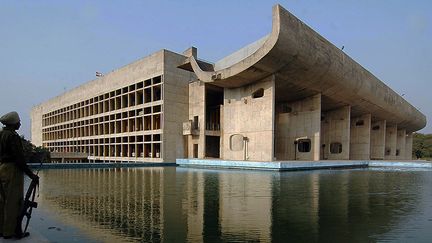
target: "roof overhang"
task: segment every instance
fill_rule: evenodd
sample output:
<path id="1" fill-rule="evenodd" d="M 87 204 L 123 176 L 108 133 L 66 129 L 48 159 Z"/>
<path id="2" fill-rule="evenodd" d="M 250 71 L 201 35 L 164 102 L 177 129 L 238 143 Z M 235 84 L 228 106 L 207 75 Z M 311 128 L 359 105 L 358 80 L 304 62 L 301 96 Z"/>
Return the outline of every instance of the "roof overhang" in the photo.
<path id="1" fill-rule="evenodd" d="M 400 129 L 405 129 L 409 132 L 420 130 L 426 125 L 426 117 L 404 99 L 338 48 L 325 39 L 278 4 L 273 9 L 272 32 L 253 46 L 248 46 L 222 60 L 229 65 L 214 65 L 204 64 L 191 55 L 180 68 L 192 70 L 201 81 L 222 87 L 231 88 L 239 87 L 256 82 L 274 74 L 276 86 L 276 98 L 284 99 L 284 95 L 288 101 L 290 97 L 302 98 L 300 93 L 289 92 L 290 87 L 303 92 L 304 96 L 320 92 L 330 107 L 336 104 L 351 106 L 355 114 L 365 114 L 370 113 L 375 120 L 387 120 L 389 124 L 397 124 Z"/>

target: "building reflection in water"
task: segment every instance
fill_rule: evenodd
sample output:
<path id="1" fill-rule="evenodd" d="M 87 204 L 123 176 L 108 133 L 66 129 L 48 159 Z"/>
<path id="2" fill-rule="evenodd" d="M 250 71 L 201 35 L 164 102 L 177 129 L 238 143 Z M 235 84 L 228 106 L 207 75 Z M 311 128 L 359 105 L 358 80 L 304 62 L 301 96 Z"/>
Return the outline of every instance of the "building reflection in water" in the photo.
<path id="1" fill-rule="evenodd" d="M 418 200 L 418 195 L 413 188 L 417 186 L 409 176 L 401 176 L 396 172 L 387 173 L 362 170 L 297 172 L 281 173 L 228 170 L 210 170 L 167 167 L 158 168 L 84 169 L 44 170 L 42 174 L 41 185 L 41 206 L 55 208 L 56 213 L 67 216 L 68 222 L 75 225 L 89 225 L 93 228 L 103 230 L 116 237 L 127 237 L 128 240 L 177 242 L 188 241 L 195 242 L 234 241 L 279 241 L 284 240 L 316 242 L 321 241 L 374 241 L 379 235 L 390 231 L 400 218 L 412 211 Z"/>

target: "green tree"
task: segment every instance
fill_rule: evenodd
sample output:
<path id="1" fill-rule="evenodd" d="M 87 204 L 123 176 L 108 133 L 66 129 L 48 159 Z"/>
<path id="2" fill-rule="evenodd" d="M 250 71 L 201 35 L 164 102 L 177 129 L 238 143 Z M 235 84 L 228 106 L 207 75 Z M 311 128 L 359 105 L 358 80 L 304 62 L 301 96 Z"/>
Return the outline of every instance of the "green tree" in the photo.
<path id="1" fill-rule="evenodd" d="M 22 143 L 24 152 L 24 155 L 26 162 L 34 163 L 38 163 L 42 162 L 45 163 L 49 163 L 51 159 L 49 150 L 45 148 L 41 147 L 37 147 L 34 145 L 28 140 L 23 136 L 21 136 Z"/>
<path id="2" fill-rule="evenodd" d="M 413 148 L 412 152 L 414 157 L 418 158 L 429 159 L 432 157 L 432 134 L 431 134 L 414 133 L 413 138 Z"/>

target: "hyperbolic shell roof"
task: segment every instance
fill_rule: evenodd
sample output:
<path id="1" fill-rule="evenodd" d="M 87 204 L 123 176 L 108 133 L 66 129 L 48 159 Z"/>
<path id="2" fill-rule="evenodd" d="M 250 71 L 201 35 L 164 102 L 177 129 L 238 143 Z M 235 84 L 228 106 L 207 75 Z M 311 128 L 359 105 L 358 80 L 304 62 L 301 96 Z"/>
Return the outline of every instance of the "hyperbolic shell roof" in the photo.
<path id="1" fill-rule="evenodd" d="M 298 98 L 316 93 L 321 93 L 323 98 L 323 110 L 337 107 L 339 105 L 351 105 L 353 114 L 371 114 L 374 120 L 387 120 L 388 124 L 398 125 L 398 129 L 405 129 L 409 132 L 420 130 L 426 125 L 426 119 L 424 115 L 391 89 L 347 55 L 279 5 L 274 5 L 273 10 L 272 31 L 269 35 L 253 44 L 244 48 L 213 65 L 205 65 L 191 56 L 181 68 L 194 70 L 199 80 L 223 87 L 231 88 L 238 87 L 258 81 L 271 75 L 275 77 L 277 99 L 288 100 L 292 97 Z"/>

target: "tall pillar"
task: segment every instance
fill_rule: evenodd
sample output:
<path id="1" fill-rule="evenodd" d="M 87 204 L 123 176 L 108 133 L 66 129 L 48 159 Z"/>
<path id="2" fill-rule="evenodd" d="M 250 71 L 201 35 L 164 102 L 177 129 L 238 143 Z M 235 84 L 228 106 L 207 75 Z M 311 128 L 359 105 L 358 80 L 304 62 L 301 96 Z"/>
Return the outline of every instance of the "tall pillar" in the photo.
<path id="1" fill-rule="evenodd" d="M 407 160 L 411 160 L 413 159 L 412 154 L 413 137 L 413 133 L 407 133 L 406 135 L 405 152 L 405 159 Z"/>
<path id="2" fill-rule="evenodd" d="M 396 155 L 397 135 L 397 125 L 387 125 L 386 128 L 385 147 L 385 154 L 384 159 L 388 160 L 392 160 L 396 159 Z"/>
<path id="3" fill-rule="evenodd" d="M 223 159 L 232 160 L 269 161 L 274 161 L 274 151 L 275 97 L 275 80 L 274 76 L 269 76 L 255 83 L 236 88 L 224 88 L 223 128 L 221 132 L 223 133 Z"/>
<path id="4" fill-rule="evenodd" d="M 370 154 L 371 152 L 370 158 L 373 160 L 383 160 L 385 156 L 385 149 L 386 127 L 386 120 L 381 120 L 383 121 L 375 121 L 371 123 L 371 133 Z"/>
<path id="5" fill-rule="evenodd" d="M 205 95 L 205 85 L 202 81 L 197 81 L 189 84 L 189 118 L 192 122 L 192 130 L 194 130 L 191 135 L 188 135 L 188 148 L 187 150 L 189 154 L 188 158 L 205 158 Z"/>
<path id="6" fill-rule="evenodd" d="M 397 131 L 397 137 L 396 154 L 396 159 L 400 160 L 404 160 L 405 158 L 406 134 L 406 130 L 402 129 Z"/>
<path id="7" fill-rule="evenodd" d="M 321 155 L 322 159 L 335 160 L 349 160 L 350 150 L 350 106 L 345 106 L 340 108 L 322 113 L 323 118 L 321 122 Z"/>
<path id="8" fill-rule="evenodd" d="M 371 114 L 366 114 L 359 117 L 351 118 L 350 135 L 350 160 L 370 160 L 370 154 L 371 130 Z"/>
<path id="9" fill-rule="evenodd" d="M 277 160 L 311 160 L 315 161 L 319 160 L 320 148 L 320 128 L 321 106 L 321 95 L 318 94 L 301 100 L 288 103 L 281 102 L 276 104 L 275 138 L 276 142 L 275 153 Z M 299 151 L 298 144 L 300 142 L 306 142 L 310 143 L 310 147 L 309 151 Z"/>

